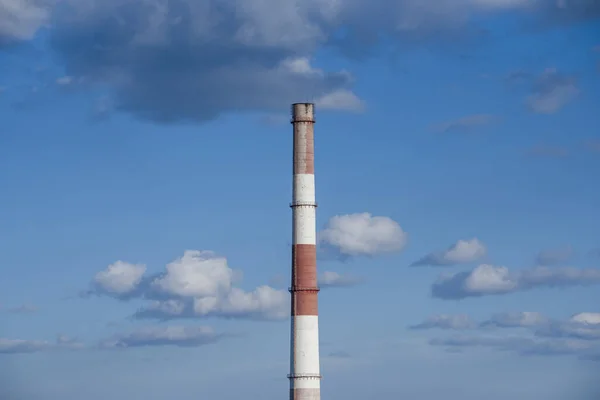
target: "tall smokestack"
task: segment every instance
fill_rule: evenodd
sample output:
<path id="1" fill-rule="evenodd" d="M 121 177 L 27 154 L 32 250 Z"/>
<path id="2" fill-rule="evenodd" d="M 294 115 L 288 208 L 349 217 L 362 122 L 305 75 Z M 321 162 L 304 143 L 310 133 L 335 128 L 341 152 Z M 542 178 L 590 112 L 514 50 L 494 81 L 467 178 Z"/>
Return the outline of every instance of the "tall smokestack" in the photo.
<path id="1" fill-rule="evenodd" d="M 291 204 L 293 216 L 292 280 L 290 289 L 291 295 L 291 362 L 289 378 L 290 382 L 290 400 L 320 400 L 320 369 L 318 315 L 318 293 L 316 263 L 316 214 L 314 164 L 314 103 L 297 103 L 292 105 L 293 143 L 293 200 Z"/>

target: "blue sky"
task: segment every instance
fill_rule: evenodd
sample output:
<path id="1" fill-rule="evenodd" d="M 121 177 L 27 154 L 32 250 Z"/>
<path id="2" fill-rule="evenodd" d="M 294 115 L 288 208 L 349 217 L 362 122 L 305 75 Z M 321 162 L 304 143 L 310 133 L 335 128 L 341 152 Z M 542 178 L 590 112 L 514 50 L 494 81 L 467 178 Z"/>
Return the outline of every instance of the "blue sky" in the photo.
<path id="1" fill-rule="evenodd" d="M 271 399 L 287 396 L 289 359 L 288 287 L 291 237 L 291 150 L 290 102 L 316 102 L 316 179 L 320 238 L 322 395 L 330 399 L 376 397 L 439 399 L 595 400 L 600 396 L 600 291 L 600 190 L 595 183 L 600 167 L 600 3 L 595 0 L 564 1 L 402 0 L 291 1 L 0 0 L 0 373 L 0 399 L 193 399 L 210 396 L 225 400 L 247 395 Z"/>

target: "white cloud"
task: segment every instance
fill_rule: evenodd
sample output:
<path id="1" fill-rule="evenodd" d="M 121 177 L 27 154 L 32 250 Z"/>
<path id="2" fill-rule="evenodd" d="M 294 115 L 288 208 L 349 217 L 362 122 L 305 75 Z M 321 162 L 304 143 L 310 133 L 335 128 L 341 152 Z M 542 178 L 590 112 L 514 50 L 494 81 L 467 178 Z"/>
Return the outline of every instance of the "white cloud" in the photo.
<path id="1" fill-rule="evenodd" d="M 166 267 L 166 274 L 163 276 L 152 281 L 151 288 L 167 295 L 185 297 L 200 297 L 217 296 L 223 293 L 230 293 L 234 274 L 233 270 L 228 267 L 227 260 L 223 257 L 218 257 L 212 252 L 190 251 L 186 251 L 182 257 L 170 263 Z"/>
<path id="2" fill-rule="evenodd" d="M 600 285 L 600 269 L 589 268 L 581 269 L 570 267 L 551 268 L 547 267 L 538 267 L 513 272 L 505 267 L 497 267 L 492 265 L 482 264 L 471 271 L 442 275 L 432 286 L 432 296 L 444 299 L 463 299 L 461 298 L 504 294 L 532 289 L 538 287 L 561 287 L 591 285 Z"/>
<path id="3" fill-rule="evenodd" d="M 122 261 L 118 261 L 108 266 L 105 270 L 104 270 L 97 273 L 93 281 L 93 285 L 102 292 L 115 295 L 124 295 L 130 293 L 139 285 L 146 270 L 146 266 L 139 264 L 132 264 Z"/>
<path id="4" fill-rule="evenodd" d="M 384 253 L 397 252 L 403 250 L 407 241 L 407 236 L 398 223 L 388 217 L 374 216 L 368 213 L 357 213 L 332 217 L 328 222 L 325 227 L 319 234 L 319 243 L 336 250 L 343 256 L 371 256 Z"/>
<path id="5" fill-rule="evenodd" d="M 364 102 L 355 95 L 352 91 L 345 89 L 339 89 L 321 96 L 315 100 L 315 104 L 319 109 L 342 110 L 356 112 L 362 112 L 365 108 Z"/>
<path id="6" fill-rule="evenodd" d="M 319 286 L 323 288 L 332 287 L 347 287 L 357 285 L 364 280 L 360 278 L 346 274 L 341 274 L 336 272 L 330 271 L 325 271 L 320 275 L 319 280 Z"/>
<path id="7" fill-rule="evenodd" d="M 460 240 L 448 248 L 447 250 L 430 253 L 412 264 L 414 266 L 419 266 L 430 265 L 434 266 L 453 265 L 473 262 L 480 259 L 486 255 L 487 250 L 484 244 L 474 237 L 473 239 L 467 240 Z"/>
<path id="8" fill-rule="evenodd" d="M 257 320 L 286 318 L 289 313 L 289 295 L 287 291 L 279 290 L 266 286 L 261 286 L 249 292 L 234 286 L 241 276 L 240 272 L 232 270 L 228 265 L 227 259 L 209 251 L 188 250 L 179 258 L 166 265 L 165 272 L 160 274 L 144 276 L 145 266 L 130 264 L 120 261 L 110 266 L 104 271 L 97 274 L 93 282 L 93 288 L 89 293 L 103 294 L 120 299 L 127 299 L 138 297 L 150 301 L 134 314 L 135 319 L 155 319 L 196 318 L 212 316 L 228 318 L 244 318 Z"/>
<path id="9" fill-rule="evenodd" d="M 311 65 L 310 59 L 306 57 L 300 57 L 296 58 L 289 58 L 282 61 L 281 66 L 283 68 L 289 72 L 299 75 L 313 75 L 322 76 L 324 75 L 324 71 L 320 69 L 313 68 Z"/>
<path id="10" fill-rule="evenodd" d="M 289 297 L 288 293 L 284 291 L 275 289 L 268 286 L 261 286 L 250 292 L 246 292 L 238 288 L 234 288 L 224 297 L 203 297 L 194 299 L 194 310 L 195 314 L 200 316 L 217 314 L 226 317 L 254 317 L 258 319 L 282 319 L 287 317 L 289 313 L 288 303 Z"/>

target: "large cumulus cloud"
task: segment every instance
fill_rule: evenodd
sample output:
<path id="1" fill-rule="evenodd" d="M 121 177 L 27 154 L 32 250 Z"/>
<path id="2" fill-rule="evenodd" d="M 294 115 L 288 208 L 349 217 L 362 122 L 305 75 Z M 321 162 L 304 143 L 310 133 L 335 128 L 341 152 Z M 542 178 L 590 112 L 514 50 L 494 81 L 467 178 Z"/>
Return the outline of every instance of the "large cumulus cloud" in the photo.
<path id="1" fill-rule="evenodd" d="M 353 77 L 344 70 L 327 71 L 316 68 L 312 60 L 317 50 L 327 46 L 343 50 L 342 54 L 366 55 L 384 38 L 395 46 L 431 39 L 452 40 L 471 31 L 481 38 L 481 31 L 475 23 L 498 11 L 514 11 L 528 13 L 535 19 L 554 24 L 599 17 L 600 8 L 598 0 L 393 0 L 44 0 L 0 0 L 0 43 L 30 40 L 42 26 L 49 26 L 52 48 L 70 76 L 97 87 L 108 96 L 109 109 L 125 111 L 141 118 L 164 123 L 208 120 L 227 112 L 284 110 L 288 103 L 299 101 L 313 101 L 322 107 L 359 111 L 365 106 L 352 90 Z M 556 106 L 534 98 L 534 107 L 546 109 Z"/>
<path id="2" fill-rule="evenodd" d="M 199 2 L 188 0 L 90 0 L 70 5 L 56 15 L 52 43 L 63 61 L 70 76 L 84 76 L 89 81 L 107 87 L 113 94 L 113 107 L 156 122 L 201 121 L 211 119 L 226 111 L 265 111 L 282 110 L 293 101 L 314 101 L 328 108 L 359 109 L 362 105 L 351 91 L 352 76 L 346 71 L 326 71 L 313 67 L 311 56 L 318 43 L 326 38 L 326 29 L 340 10 L 335 2 L 312 0 L 300 2 L 284 1 L 238 1 L 228 2 L 213 0 Z"/>
<path id="3" fill-rule="evenodd" d="M 240 274 L 229 267 L 227 259 L 208 251 L 188 250 L 180 257 L 167 264 L 164 272 L 156 274 L 146 274 L 146 266 L 118 261 L 96 274 L 84 296 L 106 296 L 125 301 L 136 297 L 149 301 L 132 316 L 137 319 L 152 319 L 165 320 L 181 318 L 198 318 L 212 316 L 216 317 L 267 320 L 286 318 L 289 313 L 289 295 L 286 291 L 278 290 L 266 285 L 260 286 L 249 292 L 236 286 L 239 280 Z"/>

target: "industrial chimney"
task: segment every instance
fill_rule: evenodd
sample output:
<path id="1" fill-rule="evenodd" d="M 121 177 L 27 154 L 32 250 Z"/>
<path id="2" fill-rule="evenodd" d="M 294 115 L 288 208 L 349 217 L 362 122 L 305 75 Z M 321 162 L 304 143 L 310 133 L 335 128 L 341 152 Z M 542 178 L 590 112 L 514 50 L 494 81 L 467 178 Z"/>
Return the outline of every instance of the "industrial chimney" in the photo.
<path id="1" fill-rule="evenodd" d="M 289 378 L 290 382 L 290 400 L 320 400 L 320 367 L 318 317 L 318 293 L 316 263 L 316 214 L 314 164 L 314 103 L 297 103 L 292 105 L 293 143 L 293 200 L 291 204 L 293 215 L 292 280 L 290 289 L 291 297 L 291 361 Z"/>

